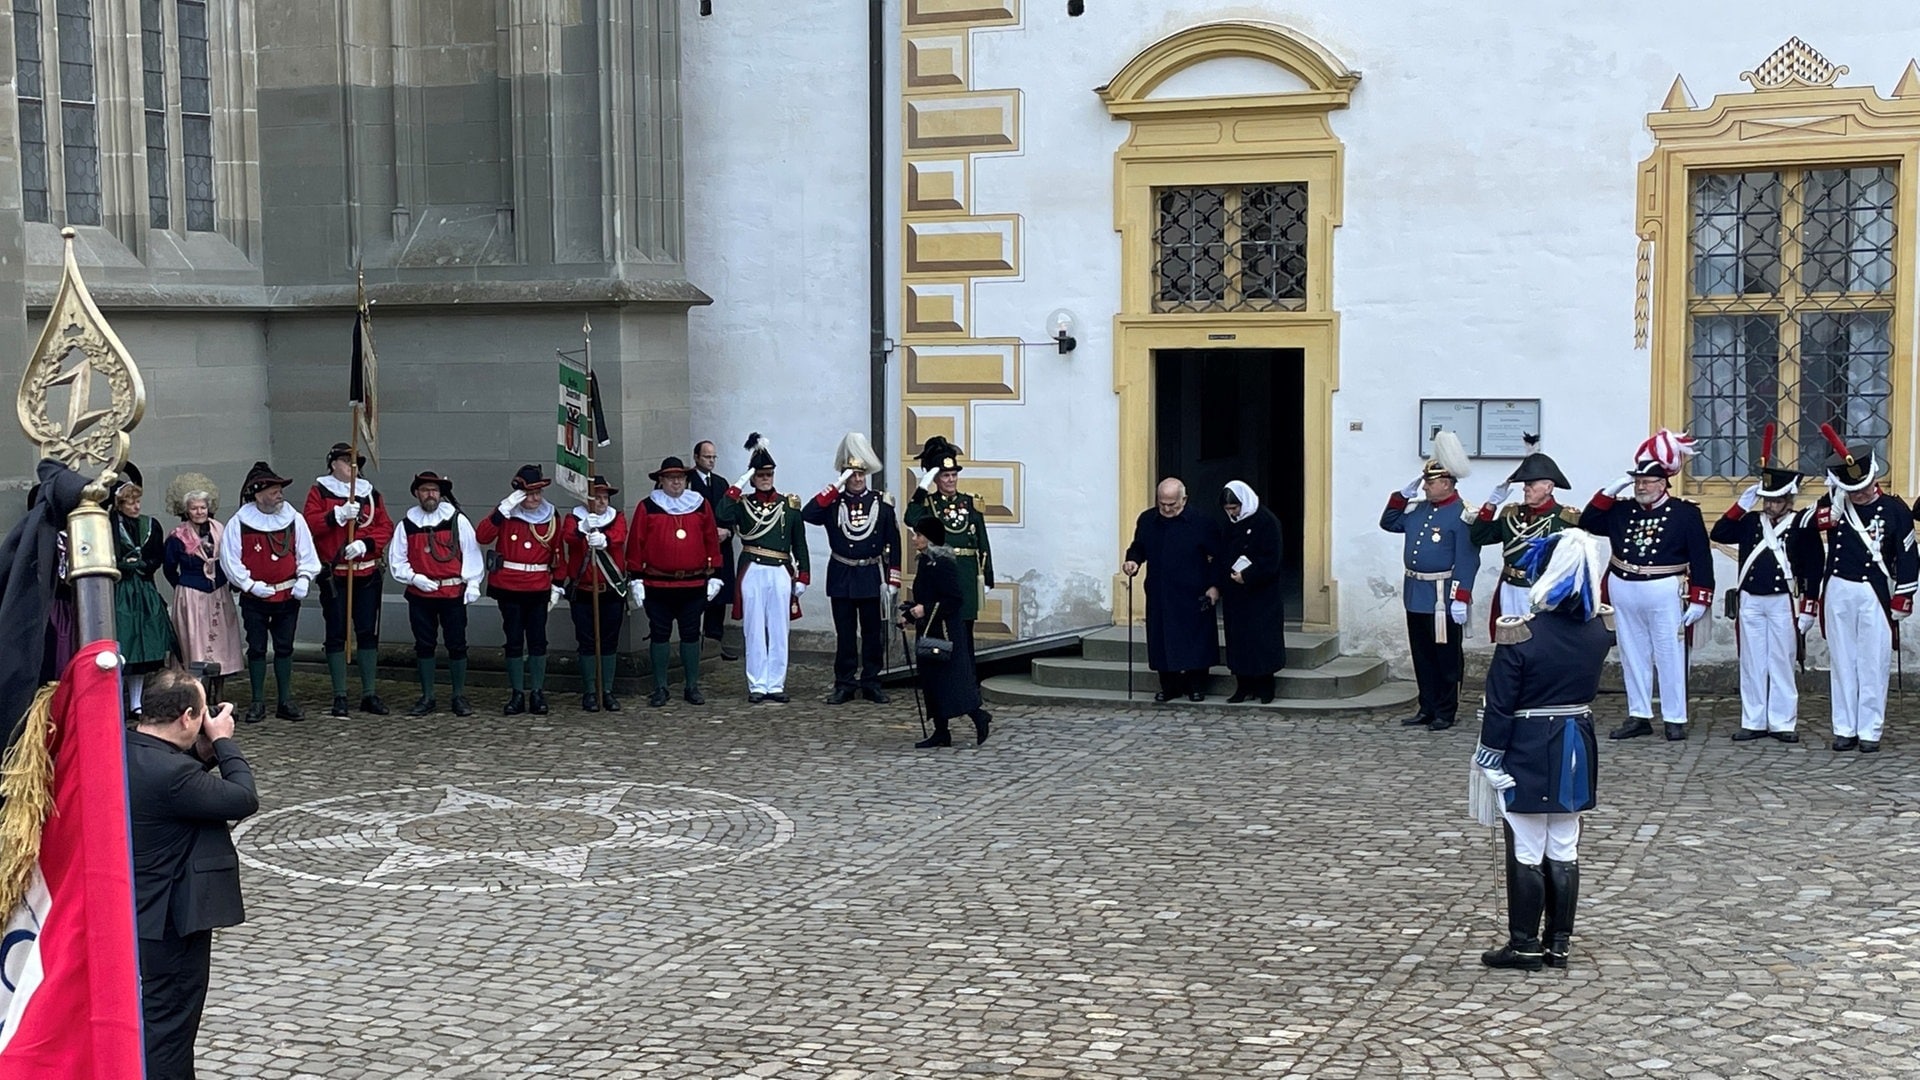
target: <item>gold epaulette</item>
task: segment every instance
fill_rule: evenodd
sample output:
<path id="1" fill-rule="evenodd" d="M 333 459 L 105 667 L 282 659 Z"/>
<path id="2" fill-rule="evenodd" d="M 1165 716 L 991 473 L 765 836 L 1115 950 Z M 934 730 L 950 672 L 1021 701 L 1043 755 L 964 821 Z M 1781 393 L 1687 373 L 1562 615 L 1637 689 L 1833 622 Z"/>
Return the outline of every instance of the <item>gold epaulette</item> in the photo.
<path id="1" fill-rule="evenodd" d="M 884 491 L 879 493 L 882 501 L 891 506 L 897 505 L 894 495 L 891 491 Z"/>
<path id="2" fill-rule="evenodd" d="M 1531 639 L 1531 630 L 1528 617 L 1514 616 L 1502 616 L 1496 620 L 1493 636 L 1496 644 L 1505 645 L 1516 645 Z"/>
<path id="3" fill-rule="evenodd" d="M 796 510 L 801 509 L 801 502 L 800 497 L 796 494 L 790 494 L 786 496 L 786 501 L 789 508 Z"/>
<path id="4" fill-rule="evenodd" d="M 1615 610 L 1610 604 L 1601 604 L 1598 609 L 1598 614 L 1607 630 L 1615 631 Z"/>
<path id="5" fill-rule="evenodd" d="M 1565 525 L 1572 527 L 1577 527 L 1581 516 L 1580 511 L 1572 507 L 1562 506 L 1559 510 L 1558 516 Z"/>

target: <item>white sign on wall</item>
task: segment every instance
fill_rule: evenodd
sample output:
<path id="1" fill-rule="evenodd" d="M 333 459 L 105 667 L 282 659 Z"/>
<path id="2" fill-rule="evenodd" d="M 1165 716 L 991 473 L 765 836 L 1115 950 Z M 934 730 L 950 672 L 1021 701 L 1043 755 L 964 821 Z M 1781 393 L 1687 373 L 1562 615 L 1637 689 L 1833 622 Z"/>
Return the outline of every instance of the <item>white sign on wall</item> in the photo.
<path id="1" fill-rule="evenodd" d="M 1419 406 L 1418 452 L 1422 458 L 1431 456 L 1433 436 L 1444 429 L 1454 432 L 1471 458 L 1523 458 L 1529 451 L 1524 436 L 1541 434 L 1541 399 L 1421 399 Z"/>

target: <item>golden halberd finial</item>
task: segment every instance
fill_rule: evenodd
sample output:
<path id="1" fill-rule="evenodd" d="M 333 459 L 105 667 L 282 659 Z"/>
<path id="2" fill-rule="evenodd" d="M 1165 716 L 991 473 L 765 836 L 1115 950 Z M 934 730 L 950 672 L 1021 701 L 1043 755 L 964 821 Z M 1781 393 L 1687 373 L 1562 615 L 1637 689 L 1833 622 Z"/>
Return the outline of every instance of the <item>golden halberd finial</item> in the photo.
<path id="1" fill-rule="evenodd" d="M 43 457 L 53 458 L 88 476 L 99 476 L 119 470 L 131 448 L 129 432 L 141 421 L 145 405 L 144 387 L 133 358 L 97 308 L 79 272 L 74 251 L 75 229 L 63 227 L 64 269 L 60 285 L 37 345 L 27 363 L 17 402 L 20 423 Z M 57 387 L 65 387 L 68 394 L 64 417 L 55 415 L 50 398 Z M 95 377 L 105 379 L 108 400 L 95 406 Z"/>

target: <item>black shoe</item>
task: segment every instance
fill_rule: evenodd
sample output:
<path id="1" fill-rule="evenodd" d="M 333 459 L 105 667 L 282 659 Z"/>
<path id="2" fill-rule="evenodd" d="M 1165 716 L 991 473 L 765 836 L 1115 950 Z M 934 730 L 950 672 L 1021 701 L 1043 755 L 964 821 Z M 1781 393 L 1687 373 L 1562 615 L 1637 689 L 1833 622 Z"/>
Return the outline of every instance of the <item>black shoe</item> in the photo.
<path id="1" fill-rule="evenodd" d="M 1234 693 L 1226 699 L 1228 704 L 1238 704 L 1247 701 L 1251 695 L 1244 687 L 1237 687 Z"/>
<path id="2" fill-rule="evenodd" d="M 255 724 L 263 722 L 266 717 L 266 705 L 261 702 L 256 702 L 248 707 L 243 717 L 243 723 Z"/>
<path id="3" fill-rule="evenodd" d="M 765 694 L 766 700 L 778 703 L 788 703 L 791 698 L 783 691 Z"/>
<path id="4" fill-rule="evenodd" d="M 519 715 L 526 712 L 526 700 L 522 691 L 513 691 L 504 709 L 504 715 L 509 716 Z"/>
<path id="5" fill-rule="evenodd" d="M 748 699 L 749 704 L 758 704 L 766 700 L 767 695 L 761 692 L 749 692 Z"/>
<path id="6" fill-rule="evenodd" d="M 693 705 L 705 705 L 705 699 L 700 690 L 696 687 L 688 687 L 683 690 L 683 697 L 686 703 Z"/>
<path id="7" fill-rule="evenodd" d="M 722 644 L 720 652 L 720 656 L 723 661 L 738 661 L 741 657 L 741 653 L 729 646 Z"/>
<path id="8" fill-rule="evenodd" d="M 599 712 L 601 707 L 599 694 L 590 692 L 582 695 L 581 707 L 584 712 Z"/>
<path id="9" fill-rule="evenodd" d="M 451 707 L 454 714 L 458 717 L 469 717 L 474 715 L 474 710 L 467 698 L 463 696 L 454 696 L 451 701 Z"/>
<path id="10" fill-rule="evenodd" d="M 1780 731 L 1776 732 L 1769 732 L 1772 738 L 1783 743 L 1796 744 L 1800 741 L 1800 737 L 1797 731 Z"/>
<path id="11" fill-rule="evenodd" d="M 1650 718 L 1629 717 L 1627 721 L 1609 733 L 1608 738 L 1612 740 L 1622 740 L 1651 735 L 1652 731 Z"/>
<path id="12" fill-rule="evenodd" d="M 659 708 L 665 706 L 669 699 L 669 692 L 665 687 L 654 689 L 649 697 L 648 702 L 649 707 Z"/>
<path id="13" fill-rule="evenodd" d="M 886 704 L 890 703 L 890 697 L 884 690 L 877 688 L 863 688 L 861 692 L 863 697 L 868 701 L 880 704 Z"/>
<path id="14" fill-rule="evenodd" d="M 346 718 L 350 717 L 348 698 L 344 695 L 334 695 L 327 715 L 336 718 Z"/>
<path id="15" fill-rule="evenodd" d="M 1860 740 L 1858 744 L 1858 751 L 1864 754 L 1880 752 L 1880 742 L 1873 740 Z"/>
<path id="16" fill-rule="evenodd" d="M 1159 691 L 1154 694 L 1152 699 L 1155 703 L 1159 703 L 1163 704 L 1168 702 L 1171 698 L 1167 692 L 1163 691 Z"/>
<path id="17" fill-rule="evenodd" d="M 1455 721 L 1450 719 L 1445 720 L 1439 719 L 1434 719 L 1428 726 L 1428 730 L 1434 732 L 1444 731 L 1450 728 L 1454 725 Z"/>
<path id="18" fill-rule="evenodd" d="M 1665 739 L 1669 741 L 1685 741 L 1687 737 L 1687 724 L 1681 723 L 1664 722 L 1663 726 Z"/>
<path id="19" fill-rule="evenodd" d="M 390 710 L 377 694 L 367 694 L 362 697 L 360 704 L 360 710 L 365 713 L 376 716 L 385 716 L 390 715 Z"/>
<path id="20" fill-rule="evenodd" d="M 1766 738 L 1768 734 L 1766 730 L 1741 728 L 1732 734 L 1731 740 L 1735 742 L 1747 742 Z"/>
<path id="21" fill-rule="evenodd" d="M 543 690 L 531 690 L 528 696 L 529 711 L 534 715 L 544 716 L 551 712 Z"/>
<path id="22" fill-rule="evenodd" d="M 1191 702 L 1197 703 L 1206 700 L 1206 693 L 1201 690 L 1192 690 L 1187 695 L 1187 699 Z"/>
<path id="23" fill-rule="evenodd" d="M 1836 752 L 1854 751 L 1859 745 L 1859 740 L 1855 737 L 1840 737 L 1836 736 L 1831 744 L 1831 749 Z"/>
<path id="24" fill-rule="evenodd" d="M 922 749 L 929 748 L 948 747 L 952 745 L 951 732 L 946 729 L 936 730 L 931 736 L 914 744 L 916 748 Z"/>
<path id="25" fill-rule="evenodd" d="M 281 719 L 291 721 L 301 721 L 305 719 L 303 710 L 295 704 L 289 701 L 278 703 L 274 714 Z"/>
<path id="26" fill-rule="evenodd" d="M 978 709 L 972 715 L 976 733 L 976 745 L 984 744 L 989 735 L 992 715 L 988 710 Z"/>
<path id="27" fill-rule="evenodd" d="M 405 715 L 411 718 L 425 717 L 434 713 L 437 709 L 437 703 L 435 699 L 428 697 L 422 697 L 416 703 Z"/>
<path id="28" fill-rule="evenodd" d="M 1426 726 L 1432 723 L 1433 719 L 1429 714 L 1420 713 L 1413 716 L 1408 717 L 1400 721 L 1400 726 L 1409 727 Z"/>
<path id="29" fill-rule="evenodd" d="M 623 705 L 612 692 L 608 692 L 602 695 L 602 700 L 603 708 L 609 712 L 617 712 L 622 711 Z"/>
<path id="30" fill-rule="evenodd" d="M 827 705 L 841 705 L 853 700 L 855 696 L 855 691 L 852 687 L 843 685 L 836 685 L 825 700 Z"/>
<path id="31" fill-rule="evenodd" d="M 1482 963 L 1489 968 L 1531 971 L 1540 971 L 1545 963 L 1544 955 L 1537 940 L 1530 943 L 1524 942 L 1518 944 L 1510 942 L 1499 949 L 1482 952 Z"/>

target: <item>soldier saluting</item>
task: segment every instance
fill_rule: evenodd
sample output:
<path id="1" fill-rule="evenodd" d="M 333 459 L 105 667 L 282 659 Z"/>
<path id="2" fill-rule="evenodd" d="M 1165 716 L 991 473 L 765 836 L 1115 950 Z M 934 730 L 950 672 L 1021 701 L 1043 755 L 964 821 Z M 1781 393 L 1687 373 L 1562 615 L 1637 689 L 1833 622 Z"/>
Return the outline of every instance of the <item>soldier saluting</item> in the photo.
<path id="1" fill-rule="evenodd" d="M 1509 477 L 1494 489 L 1470 526 L 1470 538 L 1478 548 L 1496 544 L 1501 546 L 1502 562 L 1499 582 L 1493 593 L 1489 629 L 1503 616 L 1525 617 L 1529 612 L 1529 592 L 1534 576 L 1521 565 L 1532 541 L 1578 525 L 1579 510 L 1556 503 L 1555 491 L 1572 486 L 1552 458 L 1539 450 L 1539 436 L 1527 435 L 1524 440 L 1530 451 Z M 1514 484 L 1522 485 L 1522 502 L 1504 505 Z"/>
<path id="2" fill-rule="evenodd" d="M 840 471 L 838 480 L 809 501 L 801 513 L 805 523 L 825 528 L 831 553 L 826 580 L 826 592 L 834 618 L 836 636 L 835 683 L 826 703 L 837 706 L 852 700 L 856 692 L 877 703 L 887 703 L 888 696 L 879 684 L 886 646 L 886 612 L 901 582 L 901 534 L 890 498 L 869 488 L 870 475 L 884 471 L 865 434 L 848 433 L 835 452 L 835 467 Z"/>
<path id="3" fill-rule="evenodd" d="M 1403 559 L 1405 570 L 1403 601 L 1406 612 L 1411 656 L 1419 689 L 1419 713 L 1402 721 L 1402 726 L 1425 726 L 1434 732 L 1451 728 L 1456 718 L 1462 669 L 1462 642 L 1471 602 L 1471 588 L 1479 567 L 1479 555 L 1456 490 L 1456 481 L 1469 475 L 1466 451 L 1454 433 L 1442 430 L 1433 437 L 1433 455 L 1424 465 L 1421 476 L 1391 496 L 1379 522 L 1384 531 L 1404 534 Z M 1425 502 L 1410 504 L 1416 494 L 1424 491 Z"/>
<path id="4" fill-rule="evenodd" d="M 911 529 L 923 516 L 936 516 L 942 521 L 961 584 L 963 602 L 958 625 L 969 655 L 974 655 L 974 625 L 981 607 L 981 582 L 983 575 L 986 591 L 994 588 L 995 578 L 985 518 L 971 495 L 957 491 L 962 450 L 938 434 L 925 441 L 919 459 L 925 473 L 905 512 L 904 523 Z"/>

